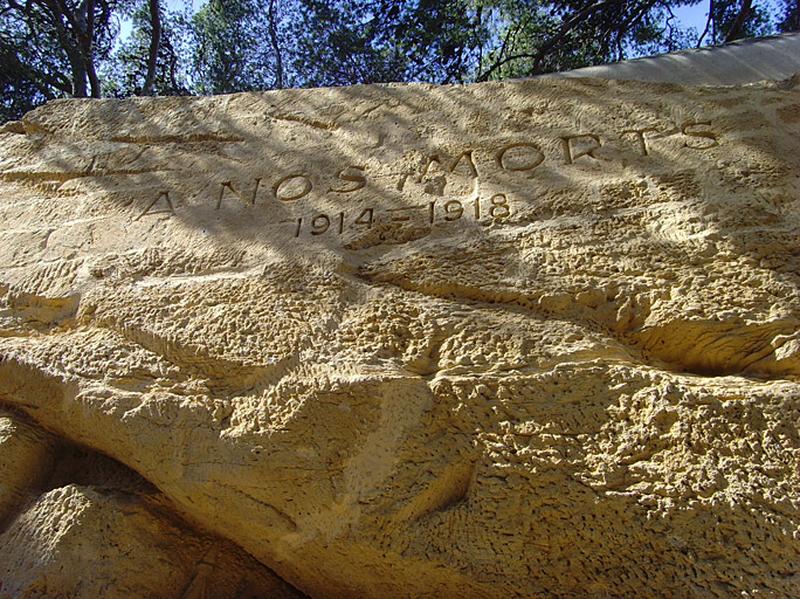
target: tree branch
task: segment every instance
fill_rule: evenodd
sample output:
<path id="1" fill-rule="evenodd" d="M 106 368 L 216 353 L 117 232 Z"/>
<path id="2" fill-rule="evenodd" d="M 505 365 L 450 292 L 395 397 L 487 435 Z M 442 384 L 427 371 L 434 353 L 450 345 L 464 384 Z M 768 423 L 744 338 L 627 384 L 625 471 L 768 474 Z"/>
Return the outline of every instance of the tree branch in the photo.
<path id="1" fill-rule="evenodd" d="M 724 42 L 728 43 L 737 39 L 744 37 L 744 29 L 747 19 L 750 15 L 752 7 L 752 0 L 742 0 L 742 4 L 740 10 L 734 20 Z"/>
<path id="2" fill-rule="evenodd" d="M 618 0 L 602 0 L 588 6 L 574 15 L 559 28 L 558 32 L 543 44 L 536 53 L 522 53 L 509 56 L 504 59 L 500 59 L 494 63 L 491 67 L 477 78 L 477 81 L 487 81 L 491 74 L 504 65 L 511 61 L 526 58 L 530 58 L 534 59 L 534 65 L 531 71 L 536 72 L 546 53 L 558 43 L 564 39 L 568 33 L 586 17 L 593 12 L 609 4 L 613 3 Z"/>
<path id="3" fill-rule="evenodd" d="M 147 65 L 147 71 L 144 84 L 142 91 L 143 95 L 152 95 L 155 82 L 158 53 L 161 40 L 161 22 L 159 0 L 150 0 L 149 4 L 150 8 L 151 26 L 151 35 Z"/>
<path id="4" fill-rule="evenodd" d="M 94 63 L 93 48 L 95 25 L 95 17 L 94 13 L 95 5 L 95 0 L 86 0 L 86 25 L 84 30 L 80 32 L 80 37 L 83 62 L 89 79 L 92 98 L 101 98 L 101 90 Z"/>
<path id="5" fill-rule="evenodd" d="M 700 48 L 704 39 L 708 33 L 712 22 L 713 16 L 713 0 L 709 0 L 709 5 L 708 16 L 706 22 L 705 27 L 697 42 L 696 48 Z"/>
<path id="6" fill-rule="evenodd" d="M 270 0 L 268 7 L 268 25 L 270 40 L 275 57 L 275 86 L 278 90 L 284 87 L 284 78 L 282 56 L 282 50 L 280 46 L 277 31 L 276 0 Z"/>
<path id="7" fill-rule="evenodd" d="M 42 3 L 49 11 L 61 46 L 67 55 L 72 71 L 72 86 L 71 95 L 74 97 L 86 97 L 86 74 L 84 65 L 80 55 L 80 51 L 67 31 L 62 21 L 62 17 L 66 19 L 74 27 L 75 22 L 74 18 L 62 2 L 54 0 L 43 0 Z"/>

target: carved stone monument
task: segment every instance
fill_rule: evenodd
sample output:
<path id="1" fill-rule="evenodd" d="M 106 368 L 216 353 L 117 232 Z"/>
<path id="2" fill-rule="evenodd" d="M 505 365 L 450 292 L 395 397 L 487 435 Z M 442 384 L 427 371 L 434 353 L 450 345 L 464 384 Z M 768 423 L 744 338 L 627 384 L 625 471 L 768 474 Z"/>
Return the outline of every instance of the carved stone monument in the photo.
<path id="1" fill-rule="evenodd" d="M 53 102 L 2 128 L 0 147 L 0 480 L 0 597 L 188 597 L 443 598 L 795 596 L 800 585 L 800 97 L 796 81 L 718 88 L 582 79 L 539 80 L 468 86 L 390 85 L 184 98 Z"/>

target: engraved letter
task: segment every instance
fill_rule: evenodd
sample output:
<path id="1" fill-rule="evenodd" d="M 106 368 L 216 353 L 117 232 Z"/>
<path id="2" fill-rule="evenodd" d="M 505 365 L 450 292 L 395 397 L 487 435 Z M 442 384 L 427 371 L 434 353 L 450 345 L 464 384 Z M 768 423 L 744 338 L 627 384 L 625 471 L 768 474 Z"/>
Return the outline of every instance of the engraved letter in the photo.
<path id="1" fill-rule="evenodd" d="M 645 156 L 649 155 L 648 147 L 646 142 L 645 133 L 657 131 L 658 130 L 654 127 L 641 128 L 643 129 L 626 130 L 622 132 L 622 135 L 631 134 L 635 134 L 638 145 L 642 155 Z"/>
<path id="2" fill-rule="evenodd" d="M 397 191 L 403 191 L 405 184 L 407 180 L 413 173 L 409 172 L 407 172 L 402 174 L 398 180 L 396 187 Z"/>
<path id="3" fill-rule="evenodd" d="M 262 178 L 255 178 L 255 181 L 252 193 L 249 199 L 245 198 L 243 193 L 242 193 L 234 187 L 232 181 L 225 181 L 220 183 L 221 187 L 216 206 L 216 210 L 220 210 L 224 194 L 226 188 L 235 194 L 241 200 L 247 204 L 248 200 L 251 205 L 255 205 L 256 195 Z"/>
<path id="4" fill-rule="evenodd" d="M 598 136 L 594 134 L 579 134 L 577 135 L 561 137 L 562 146 L 564 154 L 565 164 L 573 164 L 579 158 L 583 156 L 588 156 L 595 159 L 598 159 L 594 154 L 595 150 L 599 149 L 602 145 Z M 573 140 L 590 140 L 588 147 L 579 148 L 576 150 L 573 145 Z"/>
<path id="5" fill-rule="evenodd" d="M 437 154 L 427 157 L 427 161 L 423 169 L 421 176 L 423 177 L 428 175 L 430 169 L 433 163 L 437 164 L 439 169 L 441 169 L 441 162 Z"/>
<path id="6" fill-rule="evenodd" d="M 159 210 L 151 212 L 150 211 L 159 200 L 163 197 L 167 206 L 169 212 L 173 215 L 175 214 L 174 208 L 169 196 L 169 191 L 160 191 L 157 197 L 152 201 L 148 205 L 142 213 L 133 220 L 137 221 L 147 214 L 158 214 L 167 212 L 167 210 Z"/>
<path id="7" fill-rule="evenodd" d="M 310 179 L 302 173 L 293 173 L 279 180 L 273 187 L 273 192 L 277 200 L 286 201 L 293 201 L 301 198 L 308 194 L 312 189 L 313 185 Z"/>
<path id="8" fill-rule="evenodd" d="M 699 127 L 710 127 L 710 121 L 704 121 L 702 122 L 690 122 L 684 123 L 681 127 L 681 133 L 695 139 L 694 141 L 685 141 L 684 147 L 703 150 L 712 148 L 719 145 L 716 134 L 707 129 L 703 130 L 695 130 Z"/>
<path id="9" fill-rule="evenodd" d="M 463 160 L 466 159 L 466 164 L 469 170 L 470 176 L 474 178 L 478 176 L 478 174 L 473 158 L 473 150 L 467 150 L 455 159 L 450 168 L 450 172 L 454 173 Z"/>
<path id="10" fill-rule="evenodd" d="M 544 155 L 540 148 L 534 144 L 530 143 L 515 143 L 501 149 L 496 156 L 496 161 L 500 168 L 510 171 L 527 171 L 532 170 L 541 164 L 544 160 Z"/>
<path id="11" fill-rule="evenodd" d="M 337 177 L 343 181 L 350 182 L 354 184 L 346 188 L 337 188 L 331 187 L 329 192 L 342 193 L 348 193 L 356 191 L 366 186 L 367 181 L 365 177 L 362 173 L 354 173 L 351 171 L 364 171 L 366 167 L 360 166 L 349 166 L 339 171 Z"/>

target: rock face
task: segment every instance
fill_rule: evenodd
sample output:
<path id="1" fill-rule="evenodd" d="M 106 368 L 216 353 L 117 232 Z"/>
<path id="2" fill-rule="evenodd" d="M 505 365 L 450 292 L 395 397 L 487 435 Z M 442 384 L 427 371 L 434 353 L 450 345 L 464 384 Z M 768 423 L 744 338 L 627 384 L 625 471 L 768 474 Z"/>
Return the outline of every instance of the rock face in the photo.
<path id="1" fill-rule="evenodd" d="M 733 89 L 587 80 L 541 80 L 460 87 L 376 86 L 193 98 L 52 102 L 0 133 L 0 402 L 11 410 L 0 424 L 0 581 L 9 596 L 82 596 L 394 598 L 411 597 L 796 597 L 800 574 L 800 93 L 792 81 Z M 108 467 L 76 467 L 62 447 L 90 456 Z"/>

